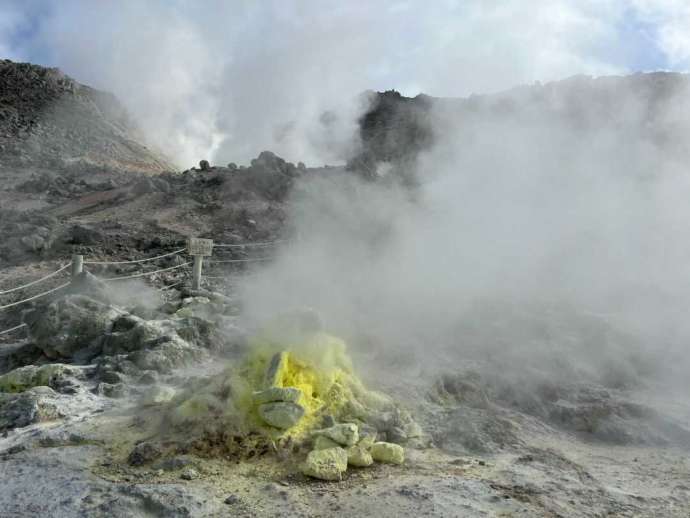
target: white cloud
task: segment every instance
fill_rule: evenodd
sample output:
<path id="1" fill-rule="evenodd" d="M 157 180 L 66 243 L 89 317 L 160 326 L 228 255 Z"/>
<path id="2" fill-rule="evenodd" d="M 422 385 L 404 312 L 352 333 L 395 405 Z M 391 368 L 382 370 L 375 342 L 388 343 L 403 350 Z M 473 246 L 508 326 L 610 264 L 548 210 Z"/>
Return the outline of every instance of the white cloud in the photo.
<path id="1" fill-rule="evenodd" d="M 653 25 L 656 29 L 654 37 L 655 43 L 668 59 L 670 65 L 675 67 L 681 66 L 687 69 L 690 65 L 690 4 L 685 0 L 633 0 L 634 5 L 641 19 Z"/>
<path id="2" fill-rule="evenodd" d="M 450 1 L 344 2 L 311 0 L 251 2 L 148 2 L 124 1 L 115 6 L 78 0 L 64 0 L 41 15 L 33 3 L 34 16 L 40 16 L 40 31 L 25 41 L 21 50 L 29 57 L 39 56 L 85 82 L 116 92 L 139 117 L 150 139 L 187 167 L 202 158 L 244 162 L 263 149 L 271 149 L 291 159 L 316 163 L 337 161 L 355 126 L 353 96 L 366 89 L 397 89 L 412 96 L 421 91 L 434 95 L 453 96 L 504 89 L 518 84 L 556 79 L 579 73 L 594 75 L 626 71 L 627 64 L 615 60 L 615 47 L 627 44 L 619 39 L 618 29 L 630 9 L 658 25 L 655 42 L 672 63 L 683 63 L 690 53 L 690 42 L 683 27 L 690 26 L 690 14 L 685 2 L 670 0 L 556 0 Z M 318 117 L 328 108 L 335 108 L 341 116 L 326 132 Z M 5 16 L 6 28 L 16 23 Z"/>

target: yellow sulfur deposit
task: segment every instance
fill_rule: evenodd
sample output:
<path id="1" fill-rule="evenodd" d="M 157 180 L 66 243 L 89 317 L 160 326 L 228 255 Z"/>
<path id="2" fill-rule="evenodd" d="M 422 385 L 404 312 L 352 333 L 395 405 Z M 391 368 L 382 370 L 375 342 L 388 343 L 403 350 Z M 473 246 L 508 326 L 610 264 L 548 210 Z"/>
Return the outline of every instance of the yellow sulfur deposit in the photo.
<path id="1" fill-rule="evenodd" d="M 335 416 L 341 413 L 349 401 L 354 400 L 353 389 L 361 387 L 361 383 L 353 376 L 351 362 L 346 353 L 345 343 L 336 337 L 320 331 L 302 334 L 298 338 L 295 333 L 287 332 L 285 337 L 294 341 L 279 340 L 272 329 L 259 335 L 252 341 L 251 348 L 252 352 L 247 359 L 243 372 L 251 386 L 264 390 L 272 387 L 293 388 L 298 390 L 300 395 L 296 402 L 305 410 L 304 417 L 286 432 L 297 438 L 304 436 L 305 432 L 315 426 L 317 420 L 325 415 Z M 256 401 L 247 401 L 251 414 L 256 415 Z"/>

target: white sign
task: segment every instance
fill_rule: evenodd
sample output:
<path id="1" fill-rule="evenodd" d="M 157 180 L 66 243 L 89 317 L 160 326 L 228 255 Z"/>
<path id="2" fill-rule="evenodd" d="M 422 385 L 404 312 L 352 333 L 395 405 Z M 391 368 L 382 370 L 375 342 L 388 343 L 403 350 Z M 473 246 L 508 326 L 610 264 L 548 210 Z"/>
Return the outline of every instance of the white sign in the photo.
<path id="1" fill-rule="evenodd" d="M 196 256 L 211 256 L 213 249 L 213 240 L 209 239 L 195 238 L 189 238 L 188 243 L 188 251 L 189 255 Z"/>

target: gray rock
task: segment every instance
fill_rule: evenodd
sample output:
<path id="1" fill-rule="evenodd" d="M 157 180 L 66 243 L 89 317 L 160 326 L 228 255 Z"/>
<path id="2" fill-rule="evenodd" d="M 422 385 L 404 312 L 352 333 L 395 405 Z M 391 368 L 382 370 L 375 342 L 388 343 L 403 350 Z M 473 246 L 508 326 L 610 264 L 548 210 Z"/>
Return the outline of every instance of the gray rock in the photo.
<path id="1" fill-rule="evenodd" d="M 184 479 L 185 480 L 193 480 L 199 478 L 199 472 L 192 468 L 187 468 L 180 474 L 180 478 Z"/>
<path id="2" fill-rule="evenodd" d="M 267 389 L 253 393 L 253 399 L 256 404 L 260 404 L 272 402 L 290 402 L 297 403 L 302 395 L 302 390 L 292 387 L 272 387 Z"/>
<path id="3" fill-rule="evenodd" d="M 128 457 L 128 462 L 130 465 L 137 466 L 145 464 L 153 461 L 160 457 L 162 453 L 159 447 L 149 442 L 143 442 L 136 445 L 130 453 Z"/>
<path id="4" fill-rule="evenodd" d="M 56 393 L 50 388 L 41 386 L 28 389 L 24 392 L 16 394 L 8 394 L 0 393 L 0 432 L 13 429 L 27 426 L 34 423 L 52 420 L 62 416 L 55 401 Z"/>
<path id="5" fill-rule="evenodd" d="M 121 314 L 119 310 L 90 298 L 82 295 L 67 295 L 29 314 L 26 319 L 28 325 L 31 338 L 48 358 L 71 358 L 77 351 L 100 345 L 103 336 L 109 332 L 115 319 Z"/>
<path id="6" fill-rule="evenodd" d="M 295 425 L 304 416 L 305 412 L 304 408 L 297 404 L 289 402 L 275 402 L 262 404 L 257 408 L 260 416 L 265 422 L 271 426 L 282 429 L 287 429 Z"/>
<path id="7" fill-rule="evenodd" d="M 94 388 L 93 392 L 98 395 L 100 395 L 111 398 L 121 398 L 125 396 L 127 392 L 127 388 L 123 383 L 119 383 L 113 384 L 101 382 Z"/>

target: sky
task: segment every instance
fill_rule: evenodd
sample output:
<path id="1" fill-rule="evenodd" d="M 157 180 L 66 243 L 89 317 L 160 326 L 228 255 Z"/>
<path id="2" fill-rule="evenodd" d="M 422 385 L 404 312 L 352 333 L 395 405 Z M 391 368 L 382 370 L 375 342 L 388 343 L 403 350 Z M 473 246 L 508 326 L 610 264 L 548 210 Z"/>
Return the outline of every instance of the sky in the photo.
<path id="1" fill-rule="evenodd" d="M 464 96 L 498 91 L 522 84 L 557 80 L 577 74 L 600 75 L 656 70 L 686 71 L 690 66 L 690 6 L 686 0 L 473 0 L 399 1 L 358 0 L 342 2 L 332 0 L 200 1 L 168 0 L 101 2 L 78 0 L 0 0 L 0 57 L 58 67 L 82 83 L 114 92 L 138 119 L 150 142 L 172 156 L 181 167 L 188 167 L 207 157 L 213 162 L 245 162 L 268 148 L 291 160 L 316 165 L 341 162 L 361 106 L 356 95 L 365 90 L 396 89 L 406 95 Z M 327 109 L 338 115 L 326 128 L 320 115 Z"/>

